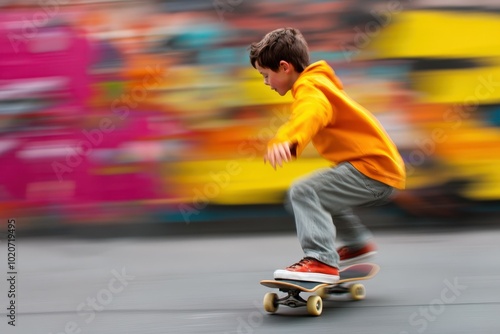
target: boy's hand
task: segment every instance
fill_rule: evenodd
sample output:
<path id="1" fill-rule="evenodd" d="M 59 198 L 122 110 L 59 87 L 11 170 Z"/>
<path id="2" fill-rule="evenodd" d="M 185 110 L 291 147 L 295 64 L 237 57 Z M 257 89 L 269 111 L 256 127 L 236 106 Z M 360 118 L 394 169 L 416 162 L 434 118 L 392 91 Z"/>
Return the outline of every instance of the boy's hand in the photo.
<path id="1" fill-rule="evenodd" d="M 267 152 L 264 156 L 264 163 L 269 162 L 274 169 L 276 169 L 276 165 L 283 166 L 283 162 L 290 162 L 292 155 L 290 148 L 290 142 L 285 142 L 283 143 L 273 144 L 273 147 L 268 148 Z"/>

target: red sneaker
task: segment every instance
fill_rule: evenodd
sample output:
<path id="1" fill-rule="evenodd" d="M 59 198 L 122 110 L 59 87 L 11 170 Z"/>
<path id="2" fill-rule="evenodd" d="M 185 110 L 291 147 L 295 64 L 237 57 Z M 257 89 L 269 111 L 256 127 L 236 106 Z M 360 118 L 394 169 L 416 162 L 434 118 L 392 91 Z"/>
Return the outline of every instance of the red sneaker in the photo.
<path id="1" fill-rule="evenodd" d="M 274 279 L 285 279 L 306 281 L 319 282 L 333 284 L 339 280 L 339 272 L 337 268 L 327 265 L 313 258 L 307 257 L 283 270 L 282 269 L 274 271 Z"/>
<path id="2" fill-rule="evenodd" d="M 340 258 L 339 265 L 342 266 L 353 265 L 351 264 L 359 263 L 364 261 L 368 258 L 375 255 L 377 252 L 377 248 L 374 242 L 370 242 L 361 248 L 354 248 L 347 246 L 342 247 L 337 250 Z"/>

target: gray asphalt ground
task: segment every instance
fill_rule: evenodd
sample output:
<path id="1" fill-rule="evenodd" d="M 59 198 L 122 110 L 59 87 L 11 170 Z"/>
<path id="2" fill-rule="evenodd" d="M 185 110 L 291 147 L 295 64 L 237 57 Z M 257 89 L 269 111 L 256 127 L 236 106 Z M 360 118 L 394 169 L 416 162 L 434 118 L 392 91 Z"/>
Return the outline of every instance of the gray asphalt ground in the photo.
<path id="1" fill-rule="evenodd" d="M 293 309 L 281 306 L 276 315 L 266 314 L 261 304 L 265 292 L 276 291 L 259 285 L 259 280 L 271 278 L 273 270 L 297 261 L 303 255 L 294 233 L 276 233 L 241 235 L 98 239 L 52 238 L 17 239 L 16 314 L 15 327 L 8 324 L 9 286 L 7 279 L 2 279 L 0 285 L 1 333 L 45 334 L 76 333 L 106 334 L 111 333 L 379 333 L 387 334 L 434 333 L 500 333 L 500 229 L 491 228 L 448 230 L 375 231 L 381 253 L 373 260 L 381 266 L 381 271 L 374 279 L 365 282 L 367 297 L 364 301 L 327 300 L 321 317 L 308 316 L 305 308 Z M 6 241 L 0 242 L 0 259 L 4 259 L 4 277 L 8 278 Z"/>

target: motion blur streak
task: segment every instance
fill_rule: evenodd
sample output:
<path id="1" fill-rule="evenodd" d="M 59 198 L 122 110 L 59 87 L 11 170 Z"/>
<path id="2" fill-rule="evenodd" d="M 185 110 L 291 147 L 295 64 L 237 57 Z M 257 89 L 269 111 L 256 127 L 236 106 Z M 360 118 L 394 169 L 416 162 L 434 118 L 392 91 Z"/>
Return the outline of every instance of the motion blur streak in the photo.
<path id="1" fill-rule="evenodd" d="M 54 1 L 3 1 L 0 8 L 0 210 L 12 216 L 25 218 L 22 229 L 41 224 L 133 222 L 137 220 L 171 222 L 220 219 L 220 214 L 238 206 L 240 215 L 249 213 L 249 205 L 279 205 L 291 180 L 327 163 L 309 149 L 301 159 L 276 172 L 262 163 L 261 155 L 266 142 L 286 119 L 291 96 L 282 98 L 267 88 L 248 60 L 248 45 L 270 30 L 284 25 L 299 28 L 309 42 L 312 60 L 326 59 L 344 81 L 347 93 L 377 115 L 407 160 L 409 190 L 397 195 L 389 209 L 395 215 L 443 219 L 497 215 L 500 207 L 500 176 L 498 148 L 500 141 L 500 40 L 495 36 L 500 29 L 500 15 L 494 1 L 475 2 L 472 9 L 466 2 L 384 1 L 222 1 Z M 224 210 L 208 214 L 214 206 Z"/>

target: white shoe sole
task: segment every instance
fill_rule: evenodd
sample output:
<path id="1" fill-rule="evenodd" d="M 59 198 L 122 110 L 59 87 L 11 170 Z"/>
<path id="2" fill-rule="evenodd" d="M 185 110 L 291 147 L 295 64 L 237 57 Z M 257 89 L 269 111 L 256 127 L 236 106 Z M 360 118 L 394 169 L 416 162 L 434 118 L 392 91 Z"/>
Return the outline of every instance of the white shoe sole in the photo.
<path id="1" fill-rule="evenodd" d="M 339 275 L 332 275 L 316 273 L 308 273 L 294 272 L 280 269 L 274 272 L 274 279 L 282 279 L 297 280 L 304 281 L 317 282 L 331 284 L 335 284 L 339 279 Z"/>

